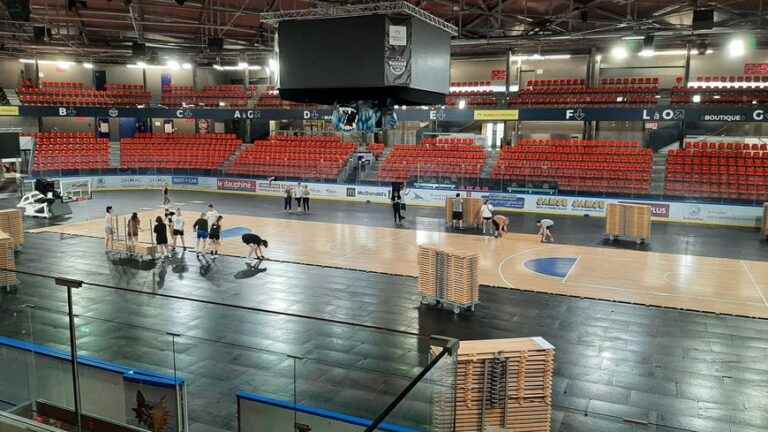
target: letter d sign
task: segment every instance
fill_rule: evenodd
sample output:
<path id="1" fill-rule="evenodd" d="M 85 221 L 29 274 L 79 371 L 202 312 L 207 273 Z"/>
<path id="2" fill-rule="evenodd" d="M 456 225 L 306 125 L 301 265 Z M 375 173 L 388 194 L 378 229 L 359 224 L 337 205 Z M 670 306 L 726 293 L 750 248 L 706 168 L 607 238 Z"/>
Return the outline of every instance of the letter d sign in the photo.
<path id="1" fill-rule="evenodd" d="M 311 118 L 311 114 L 310 111 L 304 111 L 303 114 L 303 118 L 305 119 L 309 119 Z"/>

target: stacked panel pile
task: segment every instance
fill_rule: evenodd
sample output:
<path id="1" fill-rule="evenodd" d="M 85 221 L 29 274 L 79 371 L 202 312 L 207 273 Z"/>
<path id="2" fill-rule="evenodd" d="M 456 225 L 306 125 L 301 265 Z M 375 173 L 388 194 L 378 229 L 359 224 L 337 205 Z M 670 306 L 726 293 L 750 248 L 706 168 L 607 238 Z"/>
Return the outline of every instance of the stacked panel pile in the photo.
<path id="1" fill-rule="evenodd" d="M 479 277 L 478 273 L 479 259 L 478 254 L 443 250 L 428 246 L 419 246 L 418 255 L 419 274 L 418 281 L 418 291 L 423 296 L 434 298 L 442 302 L 464 306 L 477 304 L 479 297 Z"/>
<path id="2" fill-rule="evenodd" d="M 0 210 L 0 230 L 7 234 L 12 238 L 15 248 L 22 246 L 24 242 L 23 214 L 21 209 L 15 208 L 11 209 Z"/>
<path id="3" fill-rule="evenodd" d="M 454 432 L 468 431 L 550 432 L 552 379 L 554 367 L 554 347 L 542 338 L 526 338 L 473 341 L 462 341 L 458 352 L 456 369 L 455 422 Z"/>
<path id="4" fill-rule="evenodd" d="M 479 227 L 481 222 L 480 209 L 482 206 L 482 199 L 478 198 L 466 198 L 459 198 L 462 199 L 463 209 L 463 216 L 464 226 L 472 226 Z M 452 221 L 453 205 L 455 198 L 451 197 L 446 199 L 445 208 L 445 217 L 446 223 L 450 223 Z"/>
<path id="5" fill-rule="evenodd" d="M 15 239 L 5 232 L 0 231 L 0 287 L 6 287 L 13 286 L 17 284 L 15 269 L 15 257 L 14 253 L 15 249 Z"/>
<path id="6" fill-rule="evenodd" d="M 606 214 L 606 229 L 605 234 L 611 238 L 622 237 L 635 238 L 638 242 L 650 239 L 651 233 L 651 217 L 652 211 L 650 206 L 640 205 L 611 203 L 607 205 Z"/>

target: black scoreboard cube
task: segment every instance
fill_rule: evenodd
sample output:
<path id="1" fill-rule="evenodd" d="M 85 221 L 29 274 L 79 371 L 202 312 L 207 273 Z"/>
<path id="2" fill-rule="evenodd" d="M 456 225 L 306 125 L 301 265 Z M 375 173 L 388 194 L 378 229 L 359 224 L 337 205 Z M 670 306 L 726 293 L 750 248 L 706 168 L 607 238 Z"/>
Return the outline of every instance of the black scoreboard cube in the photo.
<path id="1" fill-rule="evenodd" d="M 412 16 L 367 15 L 356 17 L 282 21 L 278 29 L 278 43 L 280 70 L 279 89 L 281 99 L 306 103 L 335 104 L 370 100 L 385 104 L 426 105 L 444 104 L 450 85 L 450 33 Z"/>

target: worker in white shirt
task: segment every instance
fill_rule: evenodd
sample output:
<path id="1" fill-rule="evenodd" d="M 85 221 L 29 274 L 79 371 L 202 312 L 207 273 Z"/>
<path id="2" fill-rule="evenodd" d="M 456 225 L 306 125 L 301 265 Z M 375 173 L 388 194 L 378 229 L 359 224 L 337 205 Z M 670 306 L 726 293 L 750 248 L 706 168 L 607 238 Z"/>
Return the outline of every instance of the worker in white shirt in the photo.
<path id="1" fill-rule="evenodd" d="M 551 232 L 551 228 L 554 224 L 553 220 L 547 219 L 542 219 L 536 222 L 539 229 L 538 234 L 542 243 L 546 242 L 548 238 L 550 242 L 555 242 Z"/>
<path id="2" fill-rule="evenodd" d="M 493 212 L 494 208 L 490 202 L 486 199 L 480 209 L 480 215 L 482 222 L 482 230 L 483 234 L 487 234 L 489 232 L 493 233 L 492 224 Z"/>

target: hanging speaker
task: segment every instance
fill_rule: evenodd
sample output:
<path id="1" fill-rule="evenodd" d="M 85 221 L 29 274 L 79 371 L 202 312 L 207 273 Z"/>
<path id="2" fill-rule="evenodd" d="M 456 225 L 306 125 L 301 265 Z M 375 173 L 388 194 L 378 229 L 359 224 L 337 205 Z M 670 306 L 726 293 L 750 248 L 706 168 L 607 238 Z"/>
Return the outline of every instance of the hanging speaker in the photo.
<path id="1" fill-rule="evenodd" d="M 643 49 L 646 50 L 652 50 L 653 48 L 655 38 L 654 35 L 646 35 L 643 40 Z"/>
<path id="2" fill-rule="evenodd" d="M 37 42 L 42 42 L 45 40 L 46 32 L 46 27 L 44 26 L 34 26 L 33 29 L 33 33 L 34 41 Z"/>
<path id="3" fill-rule="evenodd" d="M 714 28 L 714 9 L 697 9 L 693 11 L 692 28 L 694 30 L 710 30 Z"/>
<path id="4" fill-rule="evenodd" d="M 132 52 L 133 56 L 139 57 L 143 57 L 147 54 L 146 45 L 147 44 L 137 42 L 133 42 L 132 45 Z"/>
<path id="5" fill-rule="evenodd" d="M 221 38 L 212 38 L 208 39 L 208 49 L 211 51 L 222 51 L 223 49 L 223 39 Z"/>

